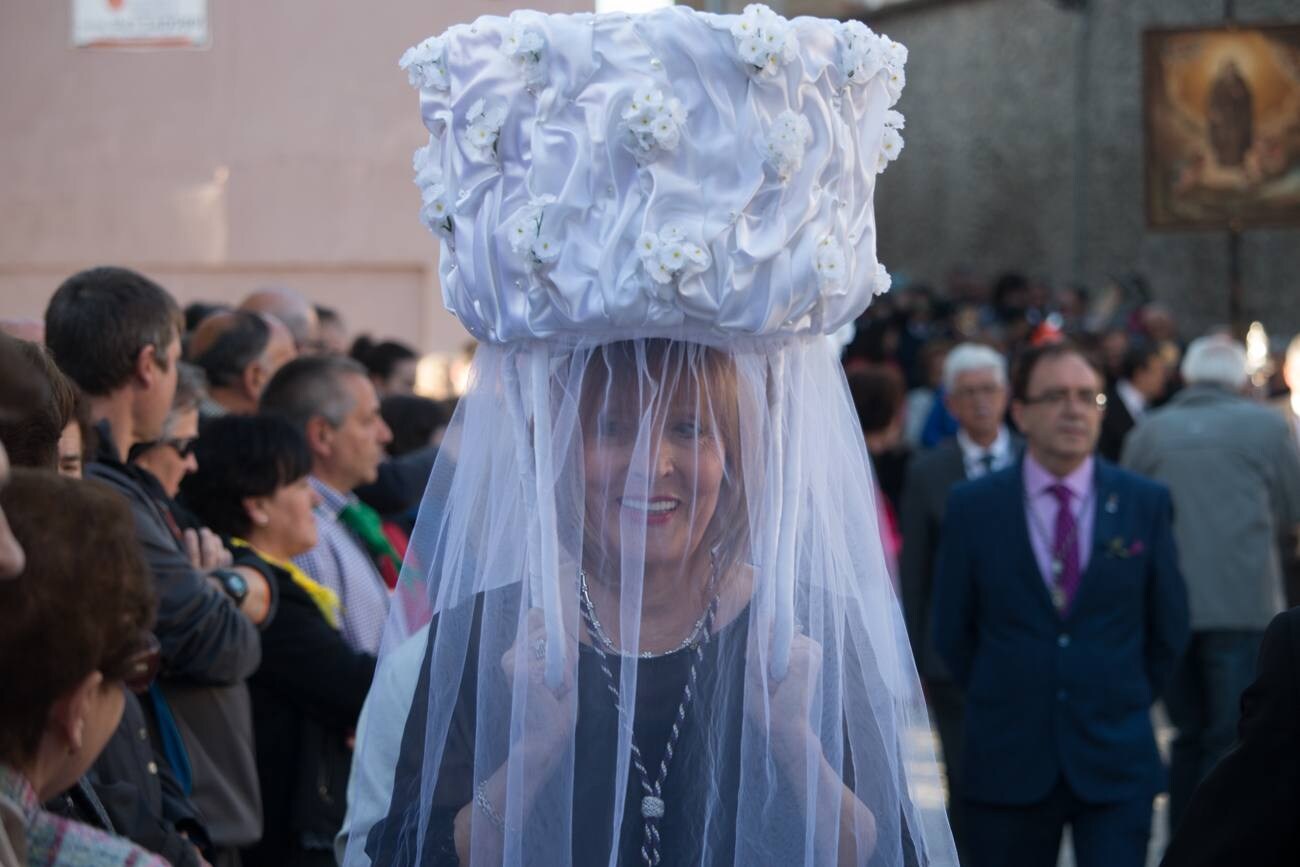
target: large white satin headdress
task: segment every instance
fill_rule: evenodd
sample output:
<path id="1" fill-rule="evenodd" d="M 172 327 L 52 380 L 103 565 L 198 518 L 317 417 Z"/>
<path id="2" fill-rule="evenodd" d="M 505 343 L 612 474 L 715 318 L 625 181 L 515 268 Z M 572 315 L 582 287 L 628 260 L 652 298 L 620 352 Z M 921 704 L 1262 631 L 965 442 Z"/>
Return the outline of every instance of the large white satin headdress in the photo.
<path id="1" fill-rule="evenodd" d="M 442 240 L 440 273 L 446 305 L 479 340 L 497 343 L 566 336 L 643 337 L 659 333 L 704 338 L 833 332 L 853 319 L 890 281 L 877 259 L 872 197 L 877 175 L 902 149 L 902 115 L 892 109 L 902 90 L 907 49 L 857 22 L 781 18 L 754 4 L 741 15 L 711 15 L 676 6 L 648 15 L 547 15 L 527 10 L 457 26 L 408 50 L 401 62 L 419 93 L 430 142 L 415 152 L 414 167 L 423 198 L 422 219 Z"/>

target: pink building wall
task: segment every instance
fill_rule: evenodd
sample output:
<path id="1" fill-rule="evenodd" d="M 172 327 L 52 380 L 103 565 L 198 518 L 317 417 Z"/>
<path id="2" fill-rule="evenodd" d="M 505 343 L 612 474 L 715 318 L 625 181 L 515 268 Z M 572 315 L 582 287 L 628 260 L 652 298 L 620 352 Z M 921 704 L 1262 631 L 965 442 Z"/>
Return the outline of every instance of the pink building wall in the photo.
<path id="1" fill-rule="evenodd" d="M 402 50 L 426 36 L 482 14 L 506 14 L 520 3 L 457 0 L 275 0 L 208 0 L 211 49 L 137 52 L 70 48 L 71 0 L 5 0 L 0 5 L 0 234 L 0 316 L 40 316 L 52 290 L 71 272 L 95 264 L 119 264 L 142 270 L 171 290 L 179 300 L 235 301 L 258 285 L 290 285 L 343 312 L 351 329 L 399 338 L 432 352 L 450 351 L 466 341 L 465 331 L 442 308 L 437 283 L 436 244 L 417 219 L 419 197 L 411 180 L 410 155 L 425 139 L 415 94 L 396 64 Z M 590 9 L 592 4 L 568 0 L 527 0 L 530 7 L 558 12 Z"/>

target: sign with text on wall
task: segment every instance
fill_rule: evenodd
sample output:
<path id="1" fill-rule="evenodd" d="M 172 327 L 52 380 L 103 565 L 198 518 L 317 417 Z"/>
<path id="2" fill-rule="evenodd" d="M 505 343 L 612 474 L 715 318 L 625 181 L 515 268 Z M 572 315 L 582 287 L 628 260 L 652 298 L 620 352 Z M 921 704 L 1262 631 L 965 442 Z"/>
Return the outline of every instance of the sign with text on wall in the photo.
<path id="1" fill-rule="evenodd" d="M 207 0 L 72 0 L 72 44 L 79 48 L 117 48 L 140 49 L 176 48 L 207 48 L 210 43 L 208 21 Z"/>

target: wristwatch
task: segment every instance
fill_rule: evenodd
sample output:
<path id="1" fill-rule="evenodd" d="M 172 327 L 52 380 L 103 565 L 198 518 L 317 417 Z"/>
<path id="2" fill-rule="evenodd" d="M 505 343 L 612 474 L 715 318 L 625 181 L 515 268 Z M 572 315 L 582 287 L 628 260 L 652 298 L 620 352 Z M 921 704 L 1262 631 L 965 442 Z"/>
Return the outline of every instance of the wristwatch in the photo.
<path id="1" fill-rule="evenodd" d="M 249 592 L 249 587 L 247 581 L 239 572 L 229 569 L 215 569 L 210 574 L 220 583 L 222 588 L 238 607 L 242 604 Z"/>

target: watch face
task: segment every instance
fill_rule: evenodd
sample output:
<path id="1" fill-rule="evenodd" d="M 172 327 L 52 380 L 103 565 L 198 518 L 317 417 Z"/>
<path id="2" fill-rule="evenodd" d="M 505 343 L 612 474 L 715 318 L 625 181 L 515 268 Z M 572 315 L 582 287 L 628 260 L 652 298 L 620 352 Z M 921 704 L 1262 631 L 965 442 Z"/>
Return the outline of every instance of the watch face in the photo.
<path id="1" fill-rule="evenodd" d="M 228 585 L 232 594 L 239 597 L 243 597 L 248 591 L 248 586 L 246 580 L 240 575 L 236 573 L 230 575 L 227 579 Z"/>

